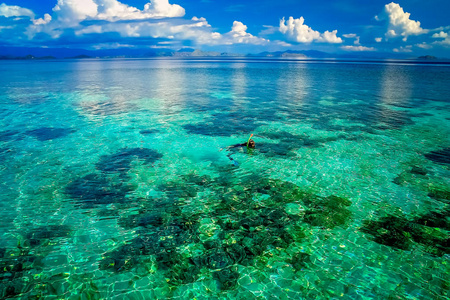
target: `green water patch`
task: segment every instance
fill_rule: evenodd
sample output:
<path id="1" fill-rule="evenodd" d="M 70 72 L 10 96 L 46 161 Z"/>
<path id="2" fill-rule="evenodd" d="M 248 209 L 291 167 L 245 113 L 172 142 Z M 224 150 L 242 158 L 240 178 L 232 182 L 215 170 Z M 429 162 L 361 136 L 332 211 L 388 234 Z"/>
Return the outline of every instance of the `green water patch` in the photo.
<path id="1" fill-rule="evenodd" d="M 441 256 L 450 253 L 450 239 L 448 234 L 450 210 L 445 208 L 441 211 L 428 213 L 410 220 L 404 216 L 387 215 L 376 220 L 365 220 L 360 230 L 365 233 L 370 234 L 375 242 L 381 244 L 397 249 L 404 250 L 411 250 L 417 245 L 421 247 L 423 251 L 436 256 Z"/>
<path id="2" fill-rule="evenodd" d="M 100 161 L 96 165 L 97 169 L 104 173 L 117 173 L 126 174 L 130 170 L 132 162 L 137 159 L 141 160 L 148 164 L 152 164 L 163 157 L 163 155 L 156 151 L 151 149 L 143 148 L 122 148 L 117 153 L 110 155 L 105 155 L 100 158 Z"/>
<path id="3" fill-rule="evenodd" d="M 425 154 L 425 157 L 430 160 L 436 163 L 446 165 L 450 165 L 450 148 L 446 148 L 439 150 L 430 152 L 430 153 Z"/>
<path id="4" fill-rule="evenodd" d="M 59 128 L 45 127 L 44 127 L 36 129 L 25 132 L 25 134 L 33 137 L 40 141 L 44 141 L 57 139 L 60 138 L 65 137 L 74 132 L 75 132 L 75 130 L 67 128 Z"/>
<path id="5" fill-rule="evenodd" d="M 92 207 L 98 205 L 117 203 L 126 203 L 126 195 L 132 190 L 129 186 L 119 183 L 112 182 L 102 175 L 93 173 L 80 178 L 76 179 L 66 186 L 65 191 L 69 198 L 76 201 L 77 205 L 84 207 Z"/>

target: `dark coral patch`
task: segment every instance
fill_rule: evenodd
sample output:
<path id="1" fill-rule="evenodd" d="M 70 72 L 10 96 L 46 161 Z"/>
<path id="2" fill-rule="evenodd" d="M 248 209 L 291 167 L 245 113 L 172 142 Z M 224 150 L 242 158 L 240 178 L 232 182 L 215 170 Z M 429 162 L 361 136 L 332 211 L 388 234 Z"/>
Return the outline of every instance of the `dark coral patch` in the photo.
<path id="1" fill-rule="evenodd" d="M 428 196 L 439 201 L 446 203 L 450 203 L 450 191 L 443 188 L 432 188 L 428 194 Z"/>
<path id="2" fill-rule="evenodd" d="M 305 253 L 303 253 L 299 252 L 292 256 L 290 262 L 293 267 L 295 271 L 299 271 L 305 268 L 311 261 L 310 256 L 312 255 Z"/>
<path id="3" fill-rule="evenodd" d="M 123 203 L 126 201 L 125 196 L 131 190 L 126 186 L 112 183 L 105 178 L 96 174 L 90 174 L 86 176 L 75 180 L 66 187 L 66 194 L 78 202 L 83 206 L 87 206 L 89 207 L 100 204 Z"/>
<path id="4" fill-rule="evenodd" d="M 67 225 L 46 225 L 48 226 L 43 226 L 32 229 L 25 234 L 25 239 L 24 246 L 35 246 L 40 245 L 47 241 L 57 238 L 68 237 L 72 231 L 71 227 Z"/>
<path id="5" fill-rule="evenodd" d="M 30 271 L 39 272 L 43 270 L 42 257 L 31 255 L 29 251 L 23 248 L 19 252 L 15 250 L 8 255 L 0 259 L 0 299 L 13 298 L 22 295 L 22 296 L 31 291 L 37 284 L 31 277 L 29 274 Z"/>
<path id="6" fill-rule="evenodd" d="M 34 137 L 40 141 L 44 141 L 56 139 L 64 137 L 75 131 L 73 129 L 63 128 L 43 127 L 33 130 L 28 131 L 24 134 Z"/>
<path id="7" fill-rule="evenodd" d="M 214 272 L 214 278 L 218 281 L 220 289 L 223 290 L 230 290 L 234 289 L 237 285 L 237 282 L 240 276 L 236 266 L 231 266 L 224 269 L 222 269 L 216 272 Z"/>
<path id="8" fill-rule="evenodd" d="M 426 154 L 425 155 L 426 158 L 434 162 L 441 164 L 450 165 L 450 148 L 445 148 L 445 149 L 434 151 L 431 152 Z"/>
<path id="9" fill-rule="evenodd" d="M 429 212 L 424 215 L 419 217 L 415 222 L 422 225 L 431 227 L 435 228 L 439 228 L 450 231 L 450 208 L 447 208 L 442 211 L 436 212 L 438 211 L 433 211 Z"/>
<path id="10" fill-rule="evenodd" d="M 324 197 L 326 198 L 312 195 L 305 198 L 303 202 L 307 205 L 307 209 L 305 213 L 305 221 L 313 226 L 319 226 L 329 228 L 333 228 L 337 226 L 343 226 L 347 224 L 351 218 L 352 214 L 347 208 L 352 203 L 347 199 L 335 196 Z"/>
<path id="11" fill-rule="evenodd" d="M 132 161 L 137 159 L 142 160 L 149 164 L 151 164 L 162 158 L 162 154 L 161 154 L 154 150 L 145 148 L 126 148 L 120 149 L 117 153 L 110 155 L 106 155 L 101 157 L 100 161 L 96 164 L 96 168 L 101 171 L 107 173 L 112 173 L 116 172 L 121 173 L 126 173 L 131 167 Z"/>
<path id="12" fill-rule="evenodd" d="M 374 237 L 374 241 L 381 244 L 403 250 L 410 250 L 412 243 L 411 235 L 408 233 L 411 231 L 410 224 L 406 219 L 394 216 L 387 216 L 389 217 L 384 217 L 377 221 L 369 220 L 370 221 L 365 221 L 363 226 L 361 229 L 362 232 L 370 234 Z"/>
<path id="13" fill-rule="evenodd" d="M 375 242 L 401 250 L 411 250 L 415 243 L 421 245 L 425 252 L 438 256 L 450 253 L 450 239 L 448 235 L 437 229 L 429 226 L 436 225 L 444 227 L 443 229 L 448 228 L 448 222 L 436 219 L 443 216 L 439 213 L 434 212 L 411 221 L 403 217 L 391 216 L 383 217 L 376 221 L 371 220 L 365 221 L 361 229 L 362 232 L 367 233 L 373 236 Z M 427 218 L 431 218 L 429 224 Z"/>

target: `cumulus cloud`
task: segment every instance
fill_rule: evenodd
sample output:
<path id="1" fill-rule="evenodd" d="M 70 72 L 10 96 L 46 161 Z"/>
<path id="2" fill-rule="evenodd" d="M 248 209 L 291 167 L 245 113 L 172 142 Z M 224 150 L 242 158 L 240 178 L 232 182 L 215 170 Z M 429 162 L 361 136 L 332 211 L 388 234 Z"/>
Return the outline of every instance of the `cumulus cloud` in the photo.
<path id="1" fill-rule="evenodd" d="M 95 20 L 120 21 L 121 20 L 139 20 L 157 18 L 181 17 L 185 15 L 185 9 L 176 4 L 170 4 L 168 0 L 152 0 L 144 6 L 143 10 L 124 4 L 116 0 L 58 0 L 57 4 L 53 9 L 55 15 L 55 19 L 68 23 L 72 23 L 86 19 Z"/>
<path id="2" fill-rule="evenodd" d="M 31 10 L 17 6 L 9 6 L 4 3 L 3 3 L 1 4 L 0 5 L 0 16 L 3 16 L 8 18 L 11 17 L 27 17 L 34 18 L 34 14 Z"/>
<path id="3" fill-rule="evenodd" d="M 343 42 L 341 38 L 337 36 L 337 30 L 331 31 L 332 32 L 326 31 L 323 33 L 314 30 L 310 27 L 304 24 L 304 18 L 302 17 L 295 19 L 292 16 L 286 22 L 285 18 L 280 19 L 279 31 L 287 36 L 288 39 L 299 43 L 324 42 L 325 43 L 341 43 Z"/>
<path id="4" fill-rule="evenodd" d="M 51 15 L 47 14 L 46 15 L 45 13 L 44 18 L 40 18 L 36 20 L 33 20 L 33 24 L 36 25 L 44 25 L 49 23 L 52 19 Z"/>
<path id="5" fill-rule="evenodd" d="M 401 6 L 396 3 L 392 2 L 385 5 L 384 11 L 380 16 L 376 16 L 376 19 L 380 21 L 384 20 L 388 20 L 388 27 L 387 31 L 385 35 L 388 38 L 403 37 L 403 40 L 406 41 L 409 35 L 418 35 L 423 34 L 428 32 L 428 30 L 421 28 L 421 25 L 419 21 L 411 20 L 410 17 L 410 13 L 405 12 Z"/>
<path id="6" fill-rule="evenodd" d="M 381 37 L 377 37 L 376 39 L 375 37 L 375 40 L 377 43 L 382 42 L 382 38 Z"/>
<path id="7" fill-rule="evenodd" d="M 227 45 L 242 44 L 263 45 L 269 43 L 269 40 L 255 36 L 247 32 L 248 27 L 241 22 L 235 20 L 230 31 L 224 34 L 214 32 L 205 18 L 194 17 L 189 20 L 180 17 L 185 16 L 185 9 L 175 4 L 170 4 L 168 0 L 152 0 L 141 10 L 122 3 L 117 0 L 59 0 L 53 10 L 53 15 L 46 14 L 43 18 L 35 20 L 28 28 L 27 32 L 28 38 L 32 39 L 38 35 L 41 39 L 45 35 L 54 40 L 63 38 L 81 40 L 88 38 L 92 39 L 94 35 L 103 35 L 102 40 L 107 36 L 111 37 L 151 39 L 182 41 L 187 40 L 199 45 Z M 329 40 L 334 37 L 326 36 Z M 104 41 L 106 45 L 108 41 Z"/>
<path id="8" fill-rule="evenodd" d="M 376 49 L 372 47 L 358 46 L 346 45 L 348 46 L 341 46 L 341 49 L 348 51 L 375 51 Z"/>
<path id="9" fill-rule="evenodd" d="M 231 31 L 229 33 L 225 34 L 225 39 L 227 39 L 228 40 L 224 43 L 227 44 L 248 44 L 261 45 L 269 43 L 266 39 L 254 36 L 251 34 L 247 32 L 248 27 L 241 22 L 237 21 L 234 21 L 233 24 Z"/>
<path id="10" fill-rule="evenodd" d="M 435 38 L 446 38 L 448 37 L 448 33 L 441 31 L 441 32 L 433 34 L 432 37 Z"/>

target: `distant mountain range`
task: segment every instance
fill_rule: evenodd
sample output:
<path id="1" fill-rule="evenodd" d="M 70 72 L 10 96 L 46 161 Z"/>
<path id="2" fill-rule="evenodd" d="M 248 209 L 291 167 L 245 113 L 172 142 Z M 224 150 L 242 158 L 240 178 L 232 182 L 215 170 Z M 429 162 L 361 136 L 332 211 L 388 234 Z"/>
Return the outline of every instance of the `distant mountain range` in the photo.
<path id="1" fill-rule="evenodd" d="M 38 48 L 16 47 L 0 47 L 0 60 L 23 60 L 54 59 L 77 59 L 100 58 L 140 58 L 163 57 L 176 57 L 180 58 L 201 57 L 241 57 L 264 58 L 297 59 L 403 59 L 436 60 L 435 56 L 408 57 L 403 54 L 394 53 L 366 52 L 335 54 L 313 50 L 295 51 L 291 50 L 272 52 L 264 52 L 256 54 L 247 54 L 247 55 L 209 51 L 203 51 L 190 48 L 185 48 L 177 50 L 161 48 L 153 49 L 144 49 L 126 48 L 93 50 L 66 48 Z"/>

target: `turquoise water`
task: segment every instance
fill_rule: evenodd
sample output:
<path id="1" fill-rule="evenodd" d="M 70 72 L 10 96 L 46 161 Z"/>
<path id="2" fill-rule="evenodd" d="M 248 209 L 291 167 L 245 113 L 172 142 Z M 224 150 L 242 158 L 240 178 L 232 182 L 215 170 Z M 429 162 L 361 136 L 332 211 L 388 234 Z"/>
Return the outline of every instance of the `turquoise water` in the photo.
<path id="1" fill-rule="evenodd" d="M 0 298 L 35 299 L 335 299 L 448 299 L 450 287 L 449 239 L 450 221 L 450 66 L 395 63 L 289 62 L 246 60 L 225 61 L 179 60 L 81 60 L 77 61 L 3 62 L 0 68 L 0 218 Z M 257 149 L 225 147 L 246 142 L 251 133 Z"/>

